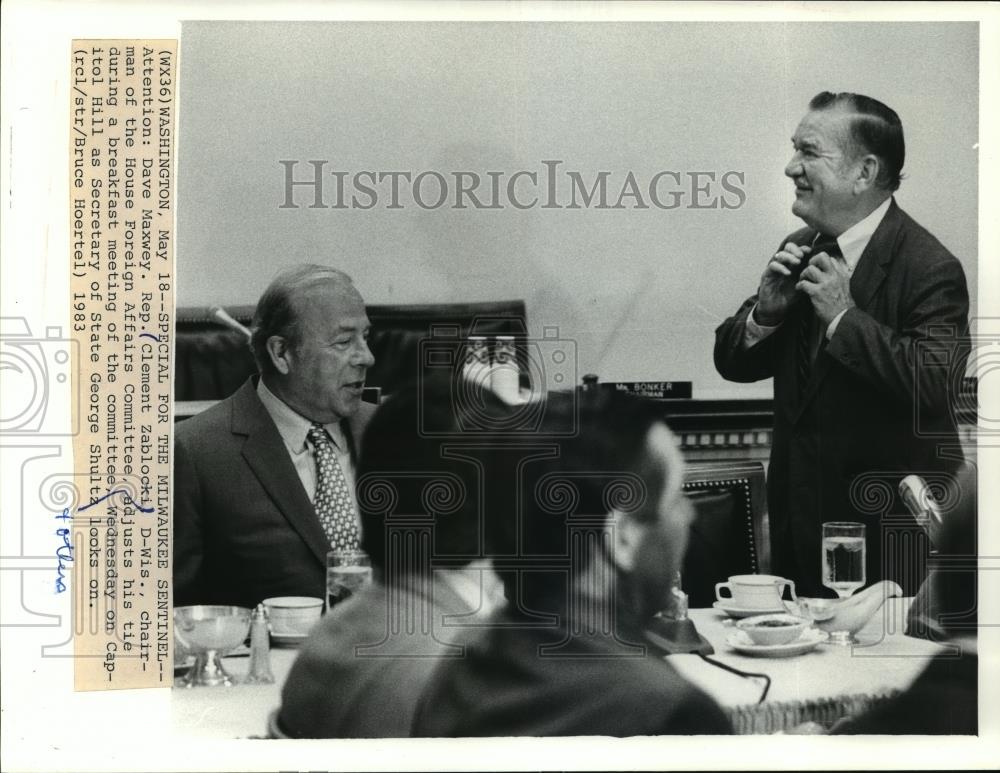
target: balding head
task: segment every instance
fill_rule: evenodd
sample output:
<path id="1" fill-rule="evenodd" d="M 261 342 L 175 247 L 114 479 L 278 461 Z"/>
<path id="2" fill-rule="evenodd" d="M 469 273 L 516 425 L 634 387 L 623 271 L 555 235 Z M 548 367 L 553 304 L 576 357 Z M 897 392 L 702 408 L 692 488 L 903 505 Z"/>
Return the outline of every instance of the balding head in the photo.
<path id="1" fill-rule="evenodd" d="M 317 264 L 301 264 L 281 271 L 271 282 L 259 299 L 252 323 L 251 347 L 260 374 L 275 375 L 275 369 L 267 352 L 267 340 L 272 336 L 280 336 L 297 346 L 301 336 L 301 313 L 302 299 L 310 290 L 329 285 L 342 289 L 347 293 L 353 292 L 360 298 L 350 276 L 334 268 Z"/>
<path id="2" fill-rule="evenodd" d="M 364 302 L 348 275 L 335 269 L 318 265 L 301 265 L 282 271 L 272 282 L 261 297 L 254 317 L 251 344 L 261 375 L 269 389 L 299 414 L 315 422 L 330 423 L 352 415 L 357 409 L 367 369 L 375 362 L 366 343 L 369 327 Z"/>

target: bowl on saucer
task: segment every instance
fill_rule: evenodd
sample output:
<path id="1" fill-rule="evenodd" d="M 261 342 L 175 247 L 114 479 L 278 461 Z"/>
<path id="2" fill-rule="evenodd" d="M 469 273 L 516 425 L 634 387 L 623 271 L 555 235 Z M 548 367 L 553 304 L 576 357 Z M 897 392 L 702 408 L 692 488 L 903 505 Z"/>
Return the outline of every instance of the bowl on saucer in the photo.
<path id="1" fill-rule="evenodd" d="M 746 632 L 737 629 L 731 630 L 726 639 L 727 645 L 740 654 L 745 656 L 763 658 L 786 658 L 802 655 L 809 652 L 824 642 L 828 640 L 829 636 L 826 632 L 812 627 L 807 627 L 802 632 L 798 639 L 783 644 L 769 645 L 761 645 L 754 643 Z"/>
<path id="2" fill-rule="evenodd" d="M 799 639 L 805 629 L 811 625 L 811 621 L 805 618 L 786 613 L 760 615 L 744 618 L 737 623 L 737 628 L 746 633 L 755 645 L 768 646 L 782 645 Z"/>

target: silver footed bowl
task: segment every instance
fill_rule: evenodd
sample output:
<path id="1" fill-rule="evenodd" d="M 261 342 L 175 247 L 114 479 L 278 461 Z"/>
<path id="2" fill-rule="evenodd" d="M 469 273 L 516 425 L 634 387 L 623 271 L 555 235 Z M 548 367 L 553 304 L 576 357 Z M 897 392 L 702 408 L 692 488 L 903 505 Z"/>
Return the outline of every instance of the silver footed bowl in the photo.
<path id="1" fill-rule="evenodd" d="M 222 668 L 221 657 L 241 644 L 247 636 L 250 628 L 251 610 L 243 607 L 214 605 L 198 605 L 174 608 L 174 627 L 175 637 L 180 645 L 195 657 L 195 663 L 188 673 L 176 680 L 177 687 L 233 685 L 234 679 Z"/>

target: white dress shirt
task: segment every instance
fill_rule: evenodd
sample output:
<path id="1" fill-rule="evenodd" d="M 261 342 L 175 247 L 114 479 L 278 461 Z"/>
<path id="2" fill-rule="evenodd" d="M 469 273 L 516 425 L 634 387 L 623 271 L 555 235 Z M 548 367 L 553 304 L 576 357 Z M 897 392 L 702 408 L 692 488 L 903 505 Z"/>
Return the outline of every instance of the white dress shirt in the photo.
<path id="1" fill-rule="evenodd" d="M 314 502 L 316 487 L 316 469 L 315 450 L 307 438 L 307 434 L 313 423 L 296 412 L 270 391 L 261 379 L 258 383 L 257 394 L 276 426 L 283 440 L 294 467 L 311 502 Z M 355 471 L 349 448 L 340 422 L 323 425 L 333 442 L 335 456 L 343 471 L 354 506 L 356 518 L 358 514 L 355 487 Z"/>
<path id="2" fill-rule="evenodd" d="M 852 274 L 874 233 L 886 214 L 893 199 L 889 197 L 866 217 L 845 231 L 836 239 L 849 273 Z M 760 325 L 754 318 L 756 305 L 747 318 L 743 344 L 746 349 L 758 343 L 776 330 L 781 325 L 771 326 Z M 846 309 L 836 315 L 826 329 L 825 336 L 828 342 L 832 337 Z"/>

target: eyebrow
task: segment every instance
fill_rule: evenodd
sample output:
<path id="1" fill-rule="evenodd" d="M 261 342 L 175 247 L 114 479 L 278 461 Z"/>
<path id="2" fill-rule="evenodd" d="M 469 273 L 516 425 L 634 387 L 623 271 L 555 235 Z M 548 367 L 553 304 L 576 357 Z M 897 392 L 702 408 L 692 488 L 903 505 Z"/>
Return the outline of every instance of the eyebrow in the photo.
<path id="1" fill-rule="evenodd" d="M 337 327 L 338 334 L 359 331 L 363 332 L 370 331 L 372 327 L 372 323 L 368 322 L 367 323 L 358 325 L 352 324 L 341 324 Z"/>

